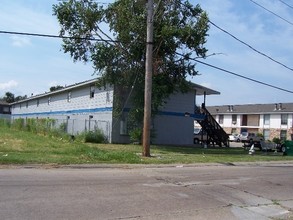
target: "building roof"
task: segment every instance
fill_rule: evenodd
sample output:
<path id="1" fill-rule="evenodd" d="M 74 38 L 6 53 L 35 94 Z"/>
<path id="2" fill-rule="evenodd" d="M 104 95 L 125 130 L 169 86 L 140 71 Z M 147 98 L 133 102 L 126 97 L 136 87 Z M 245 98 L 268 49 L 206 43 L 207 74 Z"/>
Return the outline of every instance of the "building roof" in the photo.
<path id="1" fill-rule="evenodd" d="M 207 107 L 208 111 L 212 114 L 259 114 L 263 113 L 266 114 L 289 113 L 293 113 L 293 103 L 272 103 L 270 104 L 255 104 L 237 105 L 233 105 L 213 106 L 209 106 Z"/>
<path id="2" fill-rule="evenodd" d="M 8 105 L 10 104 L 5 101 L 1 100 L 0 100 L 0 105 Z"/>
<path id="3" fill-rule="evenodd" d="M 221 93 L 217 91 L 206 87 L 193 83 L 191 83 L 192 88 L 196 91 L 196 95 L 218 95 Z"/>
<path id="4" fill-rule="evenodd" d="M 41 94 L 35 95 L 19 101 L 10 104 L 14 104 L 21 103 L 31 100 L 33 100 L 39 98 L 48 96 L 70 90 L 75 88 L 93 84 L 97 82 L 99 80 L 97 79 L 92 79 L 90 80 L 85 81 L 78 83 L 76 83 L 72 85 L 70 85 L 52 92 L 48 92 Z M 220 94 L 220 92 L 216 91 L 200 85 L 194 83 L 190 83 L 193 90 L 194 89 L 196 91 L 196 95 L 205 95 L 203 94 L 209 95 L 216 94 Z"/>
<path id="5" fill-rule="evenodd" d="M 97 81 L 97 79 L 92 79 L 90 80 L 89 80 L 78 83 L 73 84 L 65 87 L 61 89 L 56 90 L 51 92 L 46 92 L 42 94 L 40 94 L 33 96 L 27 98 L 13 103 L 12 104 L 20 103 L 39 98 L 48 96 L 59 93 L 70 90 L 74 88 L 81 87 L 86 85 L 90 85 L 96 83 Z"/>

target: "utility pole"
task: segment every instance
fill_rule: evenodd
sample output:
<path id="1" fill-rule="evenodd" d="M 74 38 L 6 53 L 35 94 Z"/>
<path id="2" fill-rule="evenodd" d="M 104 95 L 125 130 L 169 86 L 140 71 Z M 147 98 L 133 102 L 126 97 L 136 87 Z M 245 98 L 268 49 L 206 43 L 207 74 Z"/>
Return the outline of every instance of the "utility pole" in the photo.
<path id="1" fill-rule="evenodd" d="M 153 11 L 154 7 L 153 4 L 153 0 L 147 0 L 147 30 L 146 51 L 146 62 L 145 66 L 146 70 L 145 75 L 145 80 L 144 111 L 144 116 L 143 137 L 143 151 L 142 155 L 146 157 L 150 157 L 150 141 L 151 119 L 151 108 L 152 86 L 152 82 L 153 60 Z"/>

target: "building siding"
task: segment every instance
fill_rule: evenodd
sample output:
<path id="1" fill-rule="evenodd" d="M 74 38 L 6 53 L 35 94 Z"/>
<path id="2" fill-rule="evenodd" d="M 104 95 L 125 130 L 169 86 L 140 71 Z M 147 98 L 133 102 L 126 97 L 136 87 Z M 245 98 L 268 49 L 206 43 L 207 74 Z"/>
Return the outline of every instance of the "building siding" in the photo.
<path id="1" fill-rule="evenodd" d="M 177 93 L 170 96 L 163 108 L 161 108 L 159 114 L 155 117 L 154 122 L 154 129 L 156 134 L 156 139 L 154 139 L 154 144 L 158 143 L 172 145 L 172 144 L 191 145 L 193 144 L 193 129 L 194 121 L 193 114 L 195 106 L 194 100 L 195 100 L 194 92 L 190 92 L 188 93 Z M 156 131 L 161 131 L 157 133 Z"/>

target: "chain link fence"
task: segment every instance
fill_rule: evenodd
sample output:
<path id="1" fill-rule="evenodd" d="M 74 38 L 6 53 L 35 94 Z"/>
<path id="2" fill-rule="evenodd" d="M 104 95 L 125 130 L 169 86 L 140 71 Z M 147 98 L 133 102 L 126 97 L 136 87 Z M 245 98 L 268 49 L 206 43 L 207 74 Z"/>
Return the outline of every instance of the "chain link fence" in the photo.
<path id="1" fill-rule="evenodd" d="M 57 128 L 62 128 L 66 129 L 64 131 L 71 135 L 74 135 L 82 133 L 82 132 L 95 131 L 99 130 L 102 131 L 105 136 L 107 140 L 110 140 L 111 133 L 110 130 L 110 121 L 99 120 L 87 119 L 56 119 L 54 125 Z"/>
<path id="2" fill-rule="evenodd" d="M 110 121 L 103 120 L 83 119 L 48 119 L 44 118 L 40 119 L 31 119 L 33 118 L 11 120 L 10 118 L 0 118 L 0 125 L 4 125 L 13 124 L 19 128 L 26 128 L 30 127 L 32 129 L 39 130 L 44 129 L 42 130 L 58 129 L 63 131 L 73 136 L 84 132 L 100 130 L 104 135 L 109 142 L 111 138 L 111 125 Z"/>

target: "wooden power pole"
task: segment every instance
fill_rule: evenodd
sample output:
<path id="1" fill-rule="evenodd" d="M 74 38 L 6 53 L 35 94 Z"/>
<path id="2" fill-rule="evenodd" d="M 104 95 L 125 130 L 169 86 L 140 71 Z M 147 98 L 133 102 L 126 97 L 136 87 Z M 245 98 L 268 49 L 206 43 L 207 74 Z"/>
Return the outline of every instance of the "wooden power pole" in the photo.
<path id="1" fill-rule="evenodd" d="M 146 51 L 146 62 L 145 66 L 146 70 L 145 75 L 145 92 L 144 99 L 145 97 L 144 104 L 144 116 L 143 137 L 143 156 L 148 157 L 150 157 L 150 142 L 151 120 L 151 108 L 152 86 L 152 82 L 153 60 L 153 12 L 154 8 L 153 4 L 153 0 L 148 0 L 147 3 L 147 30 Z"/>

